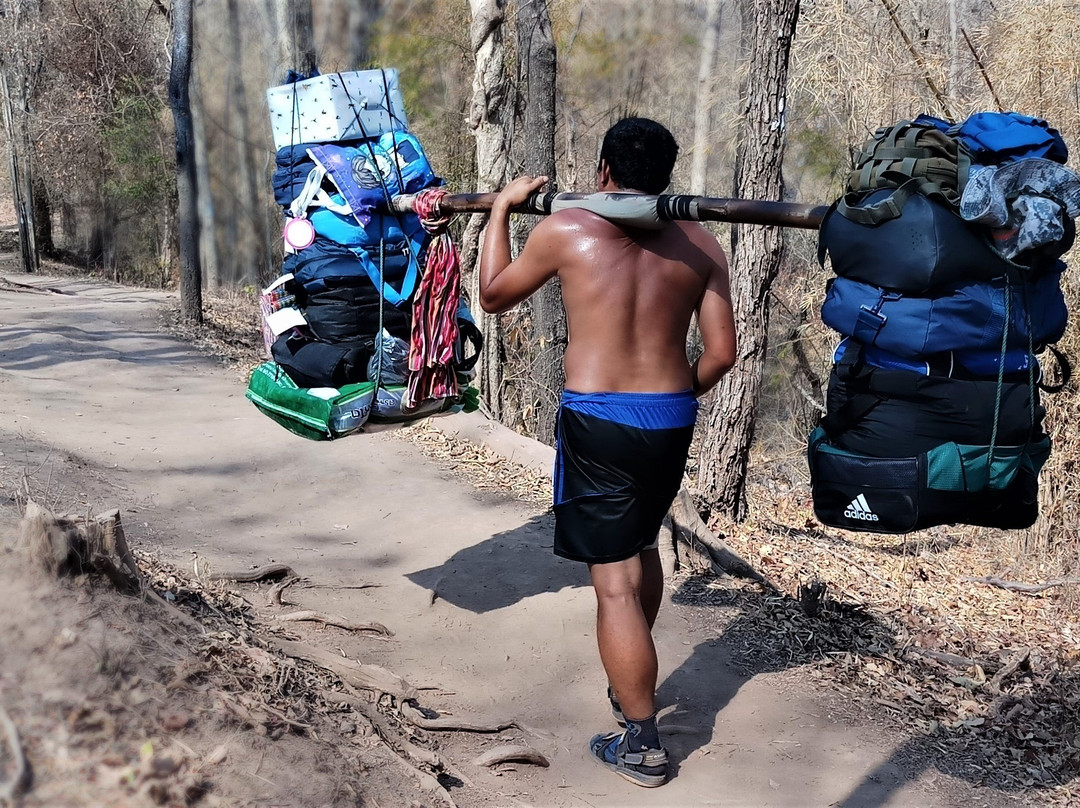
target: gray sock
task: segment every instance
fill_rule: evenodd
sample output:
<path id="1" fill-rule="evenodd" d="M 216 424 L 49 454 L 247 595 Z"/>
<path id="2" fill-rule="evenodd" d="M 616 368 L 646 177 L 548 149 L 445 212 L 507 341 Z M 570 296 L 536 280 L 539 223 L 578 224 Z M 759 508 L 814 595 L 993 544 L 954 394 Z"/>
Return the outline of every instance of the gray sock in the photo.
<path id="1" fill-rule="evenodd" d="M 662 749 L 656 721 L 656 712 L 647 718 L 639 720 L 626 719 L 626 736 L 628 749 L 633 752 L 637 752 L 643 749 Z"/>

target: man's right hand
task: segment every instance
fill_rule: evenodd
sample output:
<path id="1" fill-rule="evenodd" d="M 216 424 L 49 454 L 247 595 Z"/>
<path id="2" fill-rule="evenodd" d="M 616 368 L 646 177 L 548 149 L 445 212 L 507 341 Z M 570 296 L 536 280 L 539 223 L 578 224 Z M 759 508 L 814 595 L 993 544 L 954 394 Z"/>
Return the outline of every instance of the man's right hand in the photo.
<path id="1" fill-rule="evenodd" d="M 494 204 L 504 210 L 509 210 L 526 202 L 530 196 L 548 182 L 548 176 L 533 177 L 526 175 L 515 179 L 505 186 L 499 193 Z"/>

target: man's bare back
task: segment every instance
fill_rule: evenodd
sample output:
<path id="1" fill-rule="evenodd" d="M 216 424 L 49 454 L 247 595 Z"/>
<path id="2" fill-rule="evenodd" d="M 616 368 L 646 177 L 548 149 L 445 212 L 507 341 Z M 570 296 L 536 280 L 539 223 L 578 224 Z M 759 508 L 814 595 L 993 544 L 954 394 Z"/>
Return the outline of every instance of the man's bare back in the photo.
<path id="1" fill-rule="evenodd" d="M 697 223 L 669 223 L 659 230 L 621 227 L 587 211 L 571 210 L 554 215 L 544 223 L 564 245 L 560 252 L 558 274 L 568 321 L 569 341 L 564 358 L 567 388 L 578 391 L 676 392 L 693 388 L 692 368 L 686 357 L 686 339 L 692 315 L 700 304 L 712 274 L 727 266 L 714 238 Z"/>
<path id="2" fill-rule="evenodd" d="M 671 222 L 656 230 L 623 227 L 584 210 L 566 210 L 546 218 L 534 229 L 524 249 L 510 269 L 483 283 L 482 304 L 487 311 L 501 311 L 513 306 L 554 275 L 559 277 L 568 320 L 569 342 L 564 358 L 567 388 L 581 392 L 672 392 L 692 389 L 698 395 L 710 389 L 734 361 L 735 342 L 726 257 L 716 239 L 698 223 Z M 705 352 L 692 366 L 687 362 L 685 343 L 691 317 L 697 311 Z M 539 187 L 544 179 L 521 178 L 520 194 Z M 511 264 L 508 253 L 489 264 Z"/>

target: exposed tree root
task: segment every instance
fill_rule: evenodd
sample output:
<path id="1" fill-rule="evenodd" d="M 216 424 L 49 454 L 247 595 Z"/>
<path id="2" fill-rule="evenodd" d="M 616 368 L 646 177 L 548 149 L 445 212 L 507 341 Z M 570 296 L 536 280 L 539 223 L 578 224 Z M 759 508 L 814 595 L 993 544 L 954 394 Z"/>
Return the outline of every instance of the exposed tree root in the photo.
<path id="1" fill-rule="evenodd" d="M 670 515 L 666 515 L 663 520 L 658 537 L 658 548 L 662 569 L 665 579 L 669 579 L 677 571 L 679 562 L 677 542 Z"/>
<path id="2" fill-rule="evenodd" d="M 353 687 L 393 695 L 397 700 L 415 699 L 418 694 L 417 690 L 405 680 L 388 670 L 379 666 L 364 664 L 332 654 L 304 643 L 271 638 L 267 643 L 287 656 L 304 660 L 327 669 Z"/>
<path id="3" fill-rule="evenodd" d="M 241 583 L 249 583 L 267 580 L 276 580 L 288 577 L 296 577 L 296 573 L 287 564 L 269 564 L 251 571 L 237 571 L 213 573 L 209 576 L 212 581 L 229 581 Z"/>
<path id="4" fill-rule="evenodd" d="M 547 768 L 550 764 L 546 757 L 535 749 L 524 745 L 502 745 L 493 748 L 481 754 L 472 761 L 473 765 L 484 767 L 490 767 L 507 762 L 522 762 L 536 765 Z"/>
<path id="5" fill-rule="evenodd" d="M 283 606 L 282 597 L 286 588 L 300 580 L 297 576 L 286 577 L 286 578 L 272 586 L 268 592 L 267 600 L 268 606 Z"/>
<path id="6" fill-rule="evenodd" d="M 676 539 L 696 551 L 695 543 L 704 548 L 714 566 L 720 570 L 736 577 L 750 579 L 771 589 L 777 589 L 774 585 L 711 531 L 701 518 L 687 489 L 681 488 L 668 513 L 671 519 Z"/>
<path id="7" fill-rule="evenodd" d="M 0 705 L 0 724 L 11 758 L 14 762 L 11 778 L 7 783 L 0 783 L 0 803 L 6 804 L 14 802 L 15 798 L 29 786 L 29 771 L 17 728 L 2 705 Z"/>
<path id="8" fill-rule="evenodd" d="M 383 625 L 377 622 L 363 623 L 354 622 L 341 615 L 326 613 L 310 610 L 304 610 L 276 617 L 279 621 L 296 622 L 314 622 L 337 627 L 350 631 L 365 632 L 373 632 L 382 636 L 389 637 L 393 636 L 393 632 Z"/>
<path id="9" fill-rule="evenodd" d="M 465 719 L 441 716 L 431 717 L 427 715 L 415 706 L 403 700 L 399 705 L 399 709 L 404 718 L 411 724 L 419 728 L 434 731 L 460 731 L 484 733 L 499 732 L 511 728 L 526 729 L 515 720 L 479 719 Z"/>
<path id="10" fill-rule="evenodd" d="M 438 771 L 447 771 L 460 779 L 461 775 L 455 772 L 445 764 L 437 752 L 416 745 L 394 733 L 385 718 L 374 705 L 356 696 L 325 690 L 319 693 L 326 701 L 351 707 L 363 717 L 393 756 L 419 780 L 422 789 L 450 805 L 454 805 L 453 800 L 434 776 L 429 772 L 419 768 L 415 764 Z M 462 779 L 468 785 L 472 785 L 467 780 Z M 394 746 L 401 746 L 401 752 Z"/>

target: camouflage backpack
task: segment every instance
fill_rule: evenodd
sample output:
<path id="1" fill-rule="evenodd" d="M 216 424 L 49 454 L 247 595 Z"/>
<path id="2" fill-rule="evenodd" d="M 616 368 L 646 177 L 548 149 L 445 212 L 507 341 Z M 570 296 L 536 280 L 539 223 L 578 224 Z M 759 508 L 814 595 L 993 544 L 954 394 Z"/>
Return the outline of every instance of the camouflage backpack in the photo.
<path id="1" fill-rule="evenodd" d="M 966 147 L 931 123 L 923 123 L 921 118 L 914 121 L 904 121 L 878 129 L 874 136 L 865 142 L 848 179 L 847 192 L 837 203 L 837 212 L 852 221 L 870 226 L 899 217 L 906 201 L 914 194 L 920 194 L 943 203 L 955 212 L 967 181 L 971 160 Z M 868 205 L 859 205 L 874 190 L 894 188 L 892 195 Z"/>

